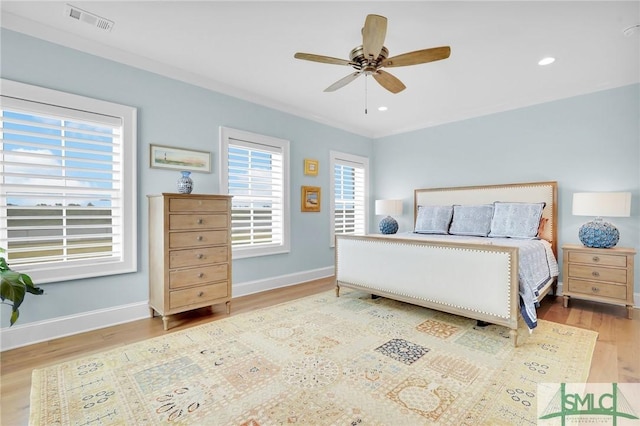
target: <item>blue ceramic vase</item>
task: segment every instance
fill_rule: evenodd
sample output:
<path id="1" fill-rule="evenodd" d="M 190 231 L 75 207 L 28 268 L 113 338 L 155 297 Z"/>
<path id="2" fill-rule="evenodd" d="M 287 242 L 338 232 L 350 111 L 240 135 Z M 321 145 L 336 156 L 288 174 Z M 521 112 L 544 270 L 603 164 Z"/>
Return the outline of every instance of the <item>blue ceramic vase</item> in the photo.
<path id="1" fill-rule="evenodd" d="M 191 172 L 187 171 L 181 171 L 182 176 L 178 179 L 177 183 L 177 187 L 178 193 L 186 194 L 190 194 L 193 189 L 193 181 L 190 177 Z"/>

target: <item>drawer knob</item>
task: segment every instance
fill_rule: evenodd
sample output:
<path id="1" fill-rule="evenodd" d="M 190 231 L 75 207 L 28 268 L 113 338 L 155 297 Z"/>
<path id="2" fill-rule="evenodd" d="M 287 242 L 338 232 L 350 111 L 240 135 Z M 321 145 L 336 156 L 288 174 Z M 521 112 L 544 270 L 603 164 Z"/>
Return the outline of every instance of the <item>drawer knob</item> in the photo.
<path id="1" fill-rule="evenodd" d="M 592 274 L 592 276 L 597 277 L 601 276 L 600 275 L 598 271 L 593 271 Z"/>
<path id="2" fill-rule="evenodd" d="M 200 234 L 197 238 L 197 241 L 202 241 L 203 239 L 203 238 Z"/>
<path id="3" fill-rule="evenodd" d="M 205 293 L 201 291 L 198 293 L 198 297 L 202 297 L 204 294 Z"/>
<path id="4" fill-rule="evenodd" d="M 202 218 L 200 218 L 199 220 L 198 218 L 197 224 L 203 224 L 204 222 Z"/>
<path id="5" fill-rule="evenodd" d="M 204 277 L 204 273 L 200 272 L 198 276 L 198 278 L 203 278 Z"/>
<path id="6" fill-rule="evenodd" d="M 591 288 L 592 292 L 597 293 L 599 290 L 599 288 L 597 287 L 593 287 Z"/>
<path id="7" fill-rule="evenodd" d="M 198 254 L 197 255 L 197 259 L 203 259 L 204 257 L 205 256 L 201 253 L 200 253 Z"/>
<path id="8" fill-rule="evenodd" d="M 593 262 L 599 262 L 600 260 L 601 259 L 597 256 L 593 256 L 592 259 Z"/>

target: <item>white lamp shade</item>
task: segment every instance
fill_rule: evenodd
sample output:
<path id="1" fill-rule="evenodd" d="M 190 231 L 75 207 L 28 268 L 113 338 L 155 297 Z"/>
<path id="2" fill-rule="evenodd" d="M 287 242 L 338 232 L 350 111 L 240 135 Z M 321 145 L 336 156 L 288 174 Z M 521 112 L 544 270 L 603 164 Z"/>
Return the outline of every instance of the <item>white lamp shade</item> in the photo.
<path id="1" fill-rule="evenodd" d="M 403 211 L 403 205 L 402 200 L 375 200 L 375 211 L 376 215 L 383 215 L 388 216 L 401 215 Z"/>
<path id="2" fill-rule="evenodd" d="M 572 215 L 580 216 L 609 217 L 629 217 L 631 209 L 631 192 L 601 192 L 597 193 L 573 193 Z"/>

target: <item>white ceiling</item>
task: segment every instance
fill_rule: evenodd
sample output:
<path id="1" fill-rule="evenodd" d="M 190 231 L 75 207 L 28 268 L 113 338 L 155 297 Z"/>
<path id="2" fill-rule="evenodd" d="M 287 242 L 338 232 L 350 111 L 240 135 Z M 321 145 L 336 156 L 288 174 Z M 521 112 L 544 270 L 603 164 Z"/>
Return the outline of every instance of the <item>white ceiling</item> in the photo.
<path id="1" fill-rule="evenodd" d="M 640 23 L 640 1 L 531 1 L 491 2 L 483 1 L 365 2 L 289 1 L 285 2 L 151 1 L 67 1 L 72 5 L 116 22 L 110 33 L 64 16 L 65 2 L 1 1 L 2 26 L 198 85 L 370 137 L 379 137 L 601 90 L 640 82 L 640 29 L 630 36 L 623 34 L 623 29 Z M 391 56 L 419 49 L 447 45 L 451 46 L 451 57 L 446 60 L 407 67 L 386 69 L 408 86 L 401 94 L 390 94 L 371 78 L 362 77 L 332 94 L 322 90 L 353 71 L 350 67 L 297 60 L 292 57 L 298 51 L 348 59 L 350 50 L 361 43 L 361 31 L 366 15 L 372 13 L 388 17 L 386 44 Z M 555 63 L 544 68 L 537 65 L 538 60 L 548 55 L 558 58 Z M 381 104 L 389 108 L 385 113 L 376 110 Z M 365 83 L 368 111 L 365 116 Z"/>

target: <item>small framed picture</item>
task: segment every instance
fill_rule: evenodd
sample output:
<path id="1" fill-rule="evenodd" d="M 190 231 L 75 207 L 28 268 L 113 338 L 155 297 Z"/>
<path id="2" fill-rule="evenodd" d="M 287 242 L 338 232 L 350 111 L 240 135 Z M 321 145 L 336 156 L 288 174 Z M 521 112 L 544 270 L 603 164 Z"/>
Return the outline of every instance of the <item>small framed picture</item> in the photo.
<path id="1" fill-rule="evenodd" d="M 156 145 L 150 144 L 150 167 L 155 168 L 161 168 L 209 173 L 211 173 L 211 152 L 193 150 L 174 147 Z"/>
<path id="2" fill-rule="evenodd" d="M 319 212 L 321 205 L 321 188 L 314 186 L 302 186 L 301 197 L 301 212 Z"/>
<path id="3" fill-rule="evenodd" d="M 304 162 L 304 174 L 306 175 L 313 176 L 317 176 L 318 174 L 318 167 L 319 165 L 318 160 L 309 159 L 305 159 Z"/>

